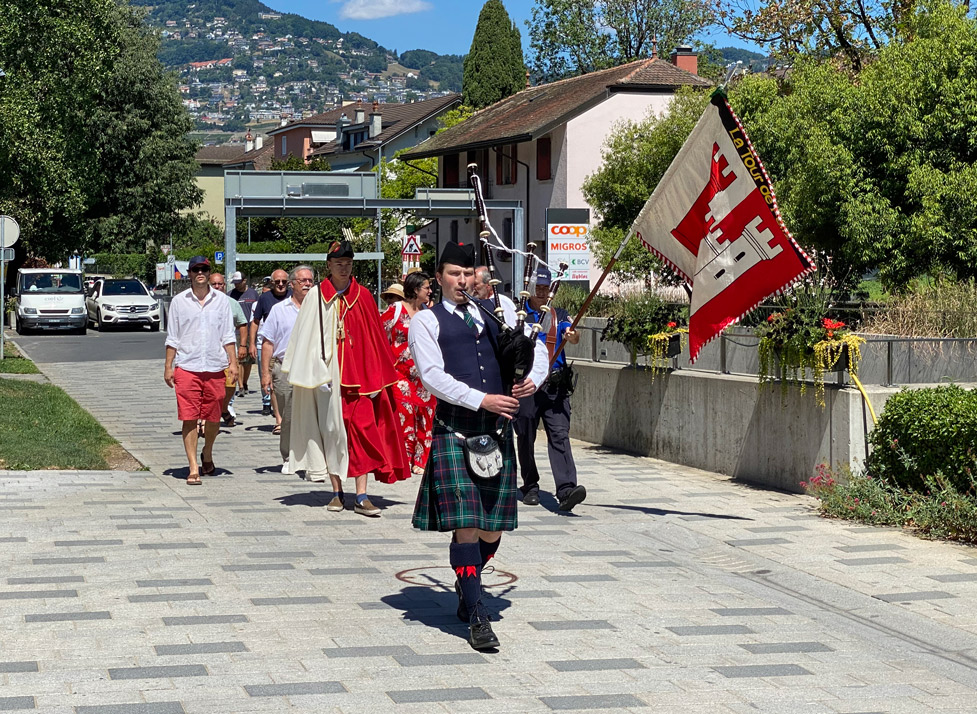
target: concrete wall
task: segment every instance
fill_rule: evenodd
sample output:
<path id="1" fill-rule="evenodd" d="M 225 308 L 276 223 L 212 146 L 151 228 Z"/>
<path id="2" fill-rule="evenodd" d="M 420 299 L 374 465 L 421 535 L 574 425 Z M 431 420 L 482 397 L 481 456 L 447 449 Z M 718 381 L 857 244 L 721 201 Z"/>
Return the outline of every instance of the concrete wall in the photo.
<path id="1" fill-rule="evenodd" d="M 872 426 L 871 415 L 855 387 L 826 386 L 826 408 L 817 406 L 812 387 L 802 396 L 796 387 L 783 394 L 779 384 L 761 390 L 755 377 L 720 375 L 688 371 L 674 371 L 654 376 L 644 369 L 578 362 L 573 365 L 580 377 L 572 402 L 571 436 L 579 439 L 724 474 L 754 484 L 796 492 L 800 491 L 799 482 L 810 478 L 819 463 L 861 465 L 867 456 L 866 435 Z M 877 414 L 897 388 L 867 387 L 867 392 Z"/>

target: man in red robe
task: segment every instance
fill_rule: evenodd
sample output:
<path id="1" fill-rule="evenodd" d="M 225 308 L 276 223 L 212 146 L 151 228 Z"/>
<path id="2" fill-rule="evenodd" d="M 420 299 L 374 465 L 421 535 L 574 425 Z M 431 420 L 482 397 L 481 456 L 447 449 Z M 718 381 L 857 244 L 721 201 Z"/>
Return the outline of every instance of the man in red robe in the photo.
<path id="1" fill-rule="evenodd" d="M 355 511 L 363 515 L 379 517 L 381 510 L 371 503 L 366 493 L 367 475 L 372 472 L 376 480 L 387 484 L 409 478 L 411 474 L 402 430 L 396 417 L 392 388 L 398 378 L 393 363 L 393 356 L 379 317 L 378 307 L 371 293 L 352 277 L 353 250 L 347 240 L 333 245 L 327 257 L 329 277 L 320 283 L 321 297 L 336 310 L 337 357 L 341 379 L 342 416 L 347 438 L 349 458 L 348 476 L 355 479 L 356 498 Z M 334 496 L 327 508 L 332 511 L 342 511 L 345 507 L 341 478 L 331 474 Z"/>

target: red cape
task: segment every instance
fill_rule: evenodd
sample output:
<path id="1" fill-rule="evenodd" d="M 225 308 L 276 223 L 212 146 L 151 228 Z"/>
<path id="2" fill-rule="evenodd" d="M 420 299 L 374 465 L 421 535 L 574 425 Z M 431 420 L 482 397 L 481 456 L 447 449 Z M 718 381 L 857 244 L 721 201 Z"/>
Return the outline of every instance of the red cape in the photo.
<path id="1" fill-rule="evenodd" d="M 353 477 L 372 472 L 377 481 L 388 483 L 409 478 L 411 474 L 402 428 L 395 413 L 391 387 L 398 379 L 391 348 L 381 324 L 378 308 L 370 292 L 351 278 L 350 286 L 337 301 L 337 323 L 342 325 L 341 337 L 338 342 L 337 354 L 340 364 L 344 424 L 346 428 L 349 454 L 349 476 Z M 336 296 L 336 291 L 330 280 L 326 279 L 320 285 L 321 294 L 327 301 Z M 365 396 L 376 393 L 376 397 Z"/>
<path id="2" fill-rule="evenodd" d="M 342 387 L 361 394 L 373 394 L 395 383 L 398 378 L 394 365 L 393 354 L 381 322 L 376 302 L 370 292 L 351 278 L 349 287 L 338 300 L 337 324 L 342 326 L 342 336 L 339 340 L 337 353 L 339 358 Z M 320 287 L 323 296 L 327 301 L 336 296 L 336 291 L 330 279 L 322 280 Z"/>

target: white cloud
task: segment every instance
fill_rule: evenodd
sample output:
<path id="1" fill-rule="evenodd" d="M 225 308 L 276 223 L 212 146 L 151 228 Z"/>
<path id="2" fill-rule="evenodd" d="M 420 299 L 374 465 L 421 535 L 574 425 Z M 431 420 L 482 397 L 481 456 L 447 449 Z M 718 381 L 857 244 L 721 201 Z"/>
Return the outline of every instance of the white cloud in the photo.
<path id="1" fill-rule="evenodd" d="M 432 9 L 431 3 L 424 0 L 347 0 L 340 11 L 341 19 L 358 20 L 369 20 L 426 11 Z"/>

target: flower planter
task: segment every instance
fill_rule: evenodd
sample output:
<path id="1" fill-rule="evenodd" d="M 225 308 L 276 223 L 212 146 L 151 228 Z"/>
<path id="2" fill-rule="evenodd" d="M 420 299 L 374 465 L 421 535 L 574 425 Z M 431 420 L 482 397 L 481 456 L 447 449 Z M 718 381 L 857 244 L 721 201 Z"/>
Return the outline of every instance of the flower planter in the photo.
<path id="1" fill-rule="evenodd" d="M 673 358 L 678 356 L 682 353 L 681 334 L 676 333 L 669 336 L 665 356 L 668 358 Z"/>

